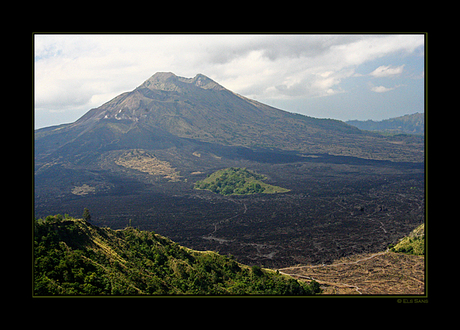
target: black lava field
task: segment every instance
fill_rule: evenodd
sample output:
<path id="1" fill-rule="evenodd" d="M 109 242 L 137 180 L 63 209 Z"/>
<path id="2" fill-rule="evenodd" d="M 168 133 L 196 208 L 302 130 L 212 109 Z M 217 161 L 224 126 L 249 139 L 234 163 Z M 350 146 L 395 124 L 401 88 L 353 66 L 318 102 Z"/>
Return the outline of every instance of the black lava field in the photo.
<path id="1" fill-rule="evenodd" d="M 301 157 L 277 164 L 247 160 L 227 160 L 226 167 L 235 166 L 244 167 L 268 176 L 266 183 L 290 189 L 289 192 L 270 195 L 258 194 L 243 196 L 223 196 L 209 191 L 193 189 L 193 184 L 219 168 L 210 169 L 209 173 L 189 174 L 184 173 L 181 182 L 168 182 L 164 180 L 148 183 L 132 178 L 108 177 L 113 188 L 105 193 L 83 196 L 63 195 L 59 198 L 35 197 L 35 216 L 40 217 L 60 213 L 80 218 L 85 207 L 91 211 L 93 224 L 118 229 L 126 227 L 131 219 L 132 226 L 145 230 L 152 230 L 192 249 L 217 251 L 223 254 L 233 254 L 241 263 L 277 268 L 301 264 L 329 263 L 338 258 L 358 253 L 384 251 L 390 243 L 394 243 L 425 220 L 424 168 L 422 163 L 394 163 L 387 161 L 360 160 L 352 157 L 325 156 L 321 157 Z"/>

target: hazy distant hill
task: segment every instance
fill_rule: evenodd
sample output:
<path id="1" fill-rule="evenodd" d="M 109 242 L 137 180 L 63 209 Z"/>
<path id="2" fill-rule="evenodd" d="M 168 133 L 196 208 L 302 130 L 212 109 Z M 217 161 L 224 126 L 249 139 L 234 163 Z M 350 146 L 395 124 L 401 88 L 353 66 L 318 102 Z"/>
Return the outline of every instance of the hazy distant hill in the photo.
<path id="1" fill-rule="evenodd" d="M 345 122 L 356 127 L 363 130 L 379 131 L 383 131 L 391 133 L 424 134 L 424 113 L 414 113 L 416 114 L 406 115 L 402 116 L 380 121 L 367 120 L 367 121 L 352 120 Z"/>

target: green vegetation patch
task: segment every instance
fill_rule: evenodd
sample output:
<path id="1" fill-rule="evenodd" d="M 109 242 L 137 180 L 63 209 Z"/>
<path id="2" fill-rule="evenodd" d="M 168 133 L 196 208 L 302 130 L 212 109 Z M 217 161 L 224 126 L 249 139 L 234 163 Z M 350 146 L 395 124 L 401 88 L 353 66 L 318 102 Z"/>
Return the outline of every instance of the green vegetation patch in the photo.
<path id="1" fill-rule="evenodd" d="M 314 280 L 309 284 L 302 283 L 290 277 L 268 269 L 264 269 L 257 266 L 250 267 L 236 262 L 232 256 L 224 256 L 211 251 L 195 251 L 181 246 L 167 238 L 152 232 L 138 230 L 131 227 L 115 231 L 108 228 L 101 228 L 91 225 L 87 221 L 57 215 L 35 220 L 34 237 L 34 295 L 39 296 L 64 295 L 250 295 L 257 294 L 280 295 L 308 295 L 322 292 L 319 286 Z"/>
<path id="2" fill-rule="evenodd" d="M 424 223 L 412 231 L 409 235 L 405 237 L 398 243 L 394 246 L 390 245 L 390 251 L 410 254 L 417 255 L 424 255 L 425 238 Z"/>
<path id="3" fill-rule="evenodd" d="M 262 182 L 262 180 L 268 179 L 263 175 L 257 174 L 244 168 L 231 167 L 224 169 L 215 172 L 203 180 L 196 182 L 194 188 L 196 189 L 207 190 L 224 195 L 245 195 L 259 193 L 273 194 L 276 193 L 284 193 L 290 191 L 287 189 Z"/>

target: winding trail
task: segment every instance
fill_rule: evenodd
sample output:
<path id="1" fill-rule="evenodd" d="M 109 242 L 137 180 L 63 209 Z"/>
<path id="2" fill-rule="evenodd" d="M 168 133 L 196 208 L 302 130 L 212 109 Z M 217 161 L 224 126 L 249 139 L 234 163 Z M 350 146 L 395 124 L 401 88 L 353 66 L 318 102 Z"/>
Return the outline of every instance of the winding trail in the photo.
<path id="1" fill-rule="evenodd" d="M 362 294 L 359 287 L 354 285 L 343 283 L 334 282 L 322 281 L 310 276 L 306 276 L 298 274 L 291 274 L 280 271 L 279 272 L 280 274 L 287 275 L 293 277 L 298 277 L 311 280 L 314 280 L 320 284 L 324 284 L 332 286 L 341 287 L 348 287 L 353 288 L 360 294 Z"/>
<path id="2" fill-rule="evenodd" d="M 230 221 L 246 213 L 248 209 L 246 204 L 242 202 L 244 209 L 242 212 L 239 212 L 235 215 L 231 217 L 221 220 L 213 224 L 214 226 L 214 230 L 208 234 L 201 237 L 205 239 L 218 240 L 228 241 L 229 240 L 221 239 L 216 239 L 216 238 L 212 236 L 217 232 L 218 228 L 219 225 Z"/>
<path id="3" fill-rule="evenodd" d="M 352 264 L 356 264 L 362 261 L 369 260 L 377 256 L 385 254 L 389 251 L 388 249 L 383 252 L 380 252 L 372 254 L 368 257 L 359 259 L 355 261 L 346 262 L 327 265 L 324 264 L 320 265 L 315 265 L 299 266 L 287 267 L 278 269 L 278 270 L 297 269 L 307 268 L 326 267 L 334 267 L 344 265 Z"/>

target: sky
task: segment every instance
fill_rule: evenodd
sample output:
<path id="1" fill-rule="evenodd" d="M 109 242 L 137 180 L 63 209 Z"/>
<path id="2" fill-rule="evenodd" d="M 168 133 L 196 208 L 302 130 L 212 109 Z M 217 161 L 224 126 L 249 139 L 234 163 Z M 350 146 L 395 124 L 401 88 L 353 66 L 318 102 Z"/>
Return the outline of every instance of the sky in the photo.
<path id="1" fill-rule="evenodd" d="M 34 121 L 36 129 L 75 121 L 88 111 L 101 105 L 121 93 L 133 90 L 156 72 L 172 72 L 178 76 L 191 78 L 200 72 L 231 91 L 284 110 L 314 117 L 344 120 L 380 120 L 424 111 L 424 61 L 424 34 L 403 35 L 399 34 L 283 34 L 265 35 L 243 34 L 213 34 L 207 35 L 175 34 L 34 34 Z"/>

